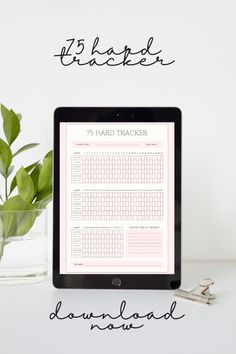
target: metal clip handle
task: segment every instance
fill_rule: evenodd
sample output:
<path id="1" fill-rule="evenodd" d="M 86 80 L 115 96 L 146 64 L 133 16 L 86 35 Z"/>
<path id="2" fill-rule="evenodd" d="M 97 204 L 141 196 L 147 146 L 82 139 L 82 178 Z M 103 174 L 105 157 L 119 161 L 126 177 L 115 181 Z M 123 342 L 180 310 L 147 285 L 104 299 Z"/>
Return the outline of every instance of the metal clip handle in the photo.
<path id="1" fill-rule="evenodd" d="M 175 292 L 175 295 L 180 297 L 199 302 L 204 303 L 210 304 L 210 300 L 214 299 L 215 295 L 210 293 L 210 286 L 214 284 L 214 282 L 211 278 L 207 278 L 200 281 L 199 285 L 190 291 L 186 291 L 181 289 L 177 289 Z"/>

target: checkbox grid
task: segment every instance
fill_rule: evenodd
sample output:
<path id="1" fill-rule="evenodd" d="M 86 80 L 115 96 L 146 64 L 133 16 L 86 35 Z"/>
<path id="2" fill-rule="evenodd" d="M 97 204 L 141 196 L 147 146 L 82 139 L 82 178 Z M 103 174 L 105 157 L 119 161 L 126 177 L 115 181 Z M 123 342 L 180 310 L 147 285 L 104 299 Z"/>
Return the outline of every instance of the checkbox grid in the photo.
<path id="1" fill-rule="evenodd" d="M 81 229 L 75 228 L 72 230 L 72 234 L 71 253 L 72 257 L 77 258 L 119 258 L 123 257 L 123 232 L 121 228 L 98 228 L 94 227 L 92 228 Z"/>
<path id="2" fill-rule="evenodd" d="M 153 153 L 129 153 L 131 154 L 123 153 L 90 153 L 86 154 L 74 155 L 71 158 L 71 179 L 72 183 L 124 183 L 128 184 L 133 183 L 163 183 L 164 175 L 164 158 L 163 154 Z"/>
<path id="3" fill-rule="evenodd" d="M 99 220 L 155 220 L 159 221 L 163 220 L 163 191 L 153 191 L 147 190 L 139 191 L 135 190 L 131 191 L 115 190 L 110 191 L 93 190 L 89 191 L 84 191 L 72 192 L 71 199 L 72 220 L 77 221 L 81 220 L 85 221 L 92 220 L 90 221 Z"/>

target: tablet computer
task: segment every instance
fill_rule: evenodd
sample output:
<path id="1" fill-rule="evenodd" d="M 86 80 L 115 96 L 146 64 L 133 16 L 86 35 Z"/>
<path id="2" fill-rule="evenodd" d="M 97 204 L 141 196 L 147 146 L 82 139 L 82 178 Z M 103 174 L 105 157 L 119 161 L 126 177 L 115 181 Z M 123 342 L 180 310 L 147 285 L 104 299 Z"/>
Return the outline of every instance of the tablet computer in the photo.
<path id="1" fill-rule="evenodd" d="M 103 288 L 126 289 L 174 289 L 180 286 L 181 251 L 181 112 L 178 108 L 136 107 L 63 107 L 55 109 L 54 126 L 54 211 L 53 252 L 53 284 L 59 288 Z"/>

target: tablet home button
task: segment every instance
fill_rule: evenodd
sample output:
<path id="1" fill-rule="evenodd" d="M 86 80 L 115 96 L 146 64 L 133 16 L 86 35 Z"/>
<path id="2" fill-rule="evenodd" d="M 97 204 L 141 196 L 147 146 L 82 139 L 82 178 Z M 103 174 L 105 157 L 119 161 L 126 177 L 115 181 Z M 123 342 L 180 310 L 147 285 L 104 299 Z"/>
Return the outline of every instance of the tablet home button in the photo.
<path id="1" fill-rule="evenodd" d="M 121 285 L 121 280 L 118 278 L 113 278 L 112 281 L 112 285 L 116 287 L 120 287 Z"/>

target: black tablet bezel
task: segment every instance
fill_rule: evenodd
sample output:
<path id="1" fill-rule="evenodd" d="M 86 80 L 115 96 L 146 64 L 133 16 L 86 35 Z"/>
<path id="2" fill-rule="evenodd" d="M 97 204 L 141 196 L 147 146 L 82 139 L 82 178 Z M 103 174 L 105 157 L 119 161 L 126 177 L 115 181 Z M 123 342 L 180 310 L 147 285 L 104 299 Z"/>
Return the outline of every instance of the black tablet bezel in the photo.
<path id="1" fill-rule="evenodd" d="M 174 289 L 180 287 L 181 277 L 181 112 L 179 108 L 171 107 L 58 107 L 54 113 L 54 187 L 53 210 L 53 283 L 56 288 L 74 288 L 125 289 Z M 60 122 L 117 122 L 175 122 L 175 223 L 175 274 L 72 274 L 60 274 L 60 207 L 60 146 Z"/>

